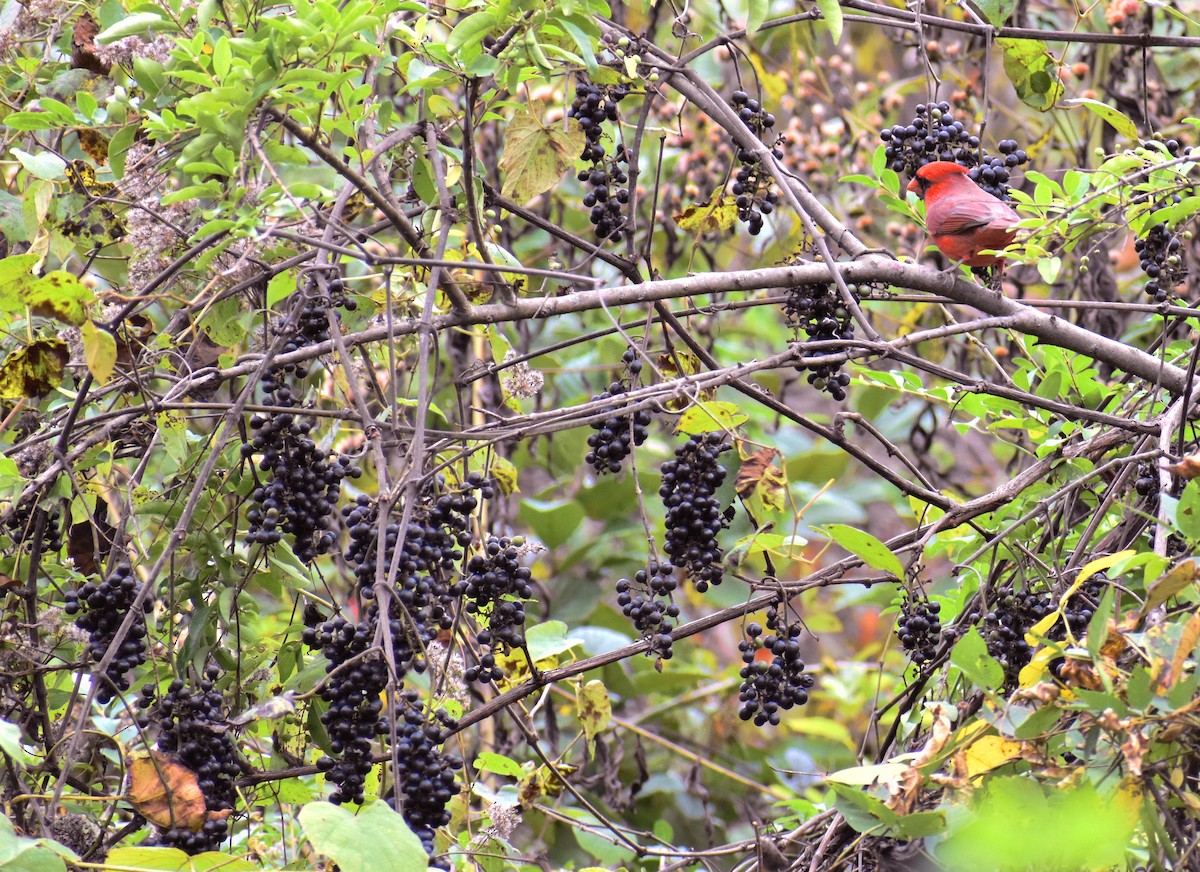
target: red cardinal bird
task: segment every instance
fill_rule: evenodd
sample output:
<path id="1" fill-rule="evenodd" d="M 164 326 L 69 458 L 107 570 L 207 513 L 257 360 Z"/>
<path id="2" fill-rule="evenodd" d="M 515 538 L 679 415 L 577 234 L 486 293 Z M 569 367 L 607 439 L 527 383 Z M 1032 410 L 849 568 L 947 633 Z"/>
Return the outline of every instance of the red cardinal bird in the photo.
<path id="1" fill-rule="evenodd" d="M 983 250 L 1003 250 L 1016 236 L 1015 226 L 1021 219 L 1013 209 L 975 184 L 967 175 L 968 169 L 954 162 L 936 161 L 921 167 L 906 189 L 922 196 L 926 205 L 926 224 L 928 232 L 936 246 L 951 260 L 971 266 L 993 266 L 1003 261 L 1002 255 L 980 255 Z"/>

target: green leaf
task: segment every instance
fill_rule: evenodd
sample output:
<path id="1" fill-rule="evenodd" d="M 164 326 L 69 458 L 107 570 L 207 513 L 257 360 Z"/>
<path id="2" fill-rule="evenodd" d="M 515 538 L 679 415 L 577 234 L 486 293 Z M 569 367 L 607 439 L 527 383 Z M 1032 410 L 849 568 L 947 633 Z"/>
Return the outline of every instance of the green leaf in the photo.
<path id="1" fill-rule="evenodd" d="M 126 37 L 143 35 L 153 30 L 159 33 L 177 32 L 180 28 L 176 23 L 156 12 L 142 12 L 130 15 L 122 20 L 100 32 L 95 38 L 96 44 L 105 45 L 117 41 Z"/>
<path id="2" fill-rule="evenodd" d="M 945 831 L 947 822 L 947 813 L 939 808 L 931 811 L 917 812 L 903 816 L 892 826 L 890 833 L 896 838 L 907 841 L 929 837 Z"/>
<path id="3" fill-rule="evenodd" d="M 266 298 L 267 305 L 270 309 L 296 291 L 296 279 L 291 271 L 285 271 L 275 275 L 268 283 Z"/>
<path id="4" fill-rule="evenodd" d="M 721 401 L 697 402 L 689 407 L 680 418 L 676 428 L 679 433 L 690 435 L 719 431 L 727 432 L 735 429 L 750 418 L 737 404 Z"/>
<path id="5" fill-rule="evenodd" d="M 869 566 L 889 573 L 900 579 L 905 578 L 905 571 L 899 560 L 888 548 L 885 544 L 869 533 L 841 524 L 829 524 L 822 529 L 835 543 L 859 557 Z"/>
<path id="6" fill-rule="evenodd" d="M 454 55 L 460 52 L 464 47 L 481 44 L 483 39 L 496 25 L 499 19 L 499 12 L 495 9 L 488 9 L 469 15 L 457 24 L 447 38 L 445 46 L 448 54 Z"/>
<path id="7" fill-rule="evenodd" d="M 210 339 L 219 346 L 229 348 L 237 345 L 247 334 L 241 318 L 241 303 L 239 297 L 229 297 L 214 304 L 206 314 L 201 322 L 201 327 Z"/>
<path id="8" fill-rule="evenodd" d="M 120 179 L 125 176 L 126 158 L 128 152 L 140 130 L 140 124 L 131 124 L 123 127 L 114 134 L 109 143 L 108 155 L 110 167 L 115 178 Z"/>
<path id="9" fill-rule="evenodd" d="M 1002 27 L 1017 6 L 1016 0 L 976 0 L 976 4 L 987 19 L 994 27 Z"/>
<path id="10" fill-rule="evenodd" d="M 539 539 L 550 549 L 560 548 L 578 528 L 584 518 L 584 508 L 576 501 L 545 501 L 528 499 L 522 501 L 519 511 L 521 520 L 530 526 Z"/>
<path id="11" fill-rule="evenodd" d="M 829 783 L 836 796 L 835 806 L 852 828 L 861 833 L 875 832 L 894 825 L 899 819 L 898 815 L 890 809 L 880 800 L 854 787 L 837 783 Z"/>
<path id="12" fill-rule="evenodd" d="M 14 724 L 0 720 L 0 752 L 6 755 L 18 766 L 25 766 L 34 762 L 34 758 L 24 748 L 20 740 L 20 729 Z"/>
<path id="13" fill-rule="evenodd" d="M 1045 43 L 1038 40 L 1001 38 L 995 41 L 1004 53 L 1003 63 L 1006 74 L 1013 85 L 1019 98 L 1028 105 L 1040 111 L 1052 109 L 1063 94 L 1064 88 L 1057 74 L 1057 66 Z"/>
<path id="14" fill-rule="evenodd" d="M 524 771 L 518 762 L 507 756 L 493 752 L 479 752 L 473 763 L 476 770 L 519 779 L 525 775 Z"/>
<path id="15" fill-rule="evenodd" d="M 5 116 L 3 124 L 10 129 L 25 131 L 54 129 L 65 126 L 61 121 L 51 114 L 46 112 L 20 111 Z"/>
<path id="16" fill-rule="evenodd" d="M 746 35 L 749 36 L 757 32 L 765 21 L 770 9 L 770 0 L 749 0 L 748 5 L 748 11 L 746 29 Z"/>
<path id="17" fill-rule="evenodd" d="M 428 858 L 419 840 L 401 816 L 379 800 L 364 806 L 356 816 L 345 808 L 325 802 L 310 803 L 300 810 L 299 819 L 302 829 L 316 852 L 335 861 L 343 872 L 424 872 L 428 867 Z"/>
<path id="18" fill-rule="evenodd" d="M 1177 526 L 1181 534 L 1191 541 L 1200 541 L 1200 482 L 1192 479 L 1187 485 L 1179 500 L 1175 520 Z"/>
<path id="19" fill-rule="evenodd" d="M 581 644 L 580 639 L 567 635 L 568 629 L 567 625 L 560 621 L 552 620 L 539 623 L 529 628 L 526 633 L 526 645 L 535 663 L 555 657 Z"/>
<path id="20" fill-rule="evenodd" d="M 113 849 L 107 856 L 105 866 L 110 867 L 147 870 L 158 872 L 230 872 L 251 872 L 260 868 L 246 859 L 219 852 L 205 852 L 191 857 L 178 848 L 156 847 L 123 847 Z"/>
<path id="21" fill-rule="evenodd" d="M 938 858 L 950 868 L 978 870 L 1052 870 L 1103 869 L 1124 867 L 1128 843 L 1137 822 L 1138 796 L 1131 790 L 1113 790 L 1104 795 L 1084 779 L 1076 786 L 1056 785 L 1049 797 L 1034 778 L 1012 776 L 992 778 L 977 800 L 975 814 L 959 817 L 951 835 L 938 846 Z"/>
<path id="22" fill-rule="evenodd" d="M 63 177 L 66 165 L 63 159 L 52 153 L 47 152 L 35 155 L 13 147 L 12 152 L 25 169 L 32 175 L 38 178 L 48 180 L 57 180 Z"/>
<path id="23" fill-rule="evenodd" d="M 1128 139 L 1135 141 L 1139 139 L 1139 130 L 1137 124 L 1126 115 L 1114 107 L 1101 101 L 1087 98 L 1074 98 L 1062 101 L 1061 105 L 1068 108 L 1084 107 L 1096 115 L 1111 126 L 1120 134 Z"/>
<path id="24" fill-rule="evenodd" d="M 10 242 L 30 242 L 30 237 L 23 210 L 23 200 L 4 191 L 0 191 L 0 232 Z"/>
<path id="25" fill-rule="evenodd" d="M 991 690 L 998 688 L 1004 681 L 1004 668 L 988 653 L 985 641 L 976 628 L 971 627 L 955 646 L 951 653 L 950 662 L 961 670 L 966 677 L 979 687 Z"/>
<path id="26" fill-rule="evenodd" d="M 817 0 L 817 5 L 822 14 L 834 43 L 839 44 L 843 30 L 843 13 L 838 0 Z"/>
<path id="27" fill-rule="evenodd" d="M 27 838 L 18 836 L 11 822 L 7 817 L 0 816 L 0 872 L 65 872 L 66 866 L 63 859 L 78 860 L 78 856 L 69 848 L 53 840 Z"/>

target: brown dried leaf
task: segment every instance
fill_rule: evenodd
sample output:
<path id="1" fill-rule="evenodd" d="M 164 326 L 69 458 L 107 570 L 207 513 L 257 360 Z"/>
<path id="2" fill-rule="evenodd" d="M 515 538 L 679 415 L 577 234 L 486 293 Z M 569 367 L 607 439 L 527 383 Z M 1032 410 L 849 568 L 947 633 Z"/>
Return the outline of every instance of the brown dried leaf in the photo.
<path id="1" fill-rule="evenodd" d="M 765 447 L 754 452 L 742 462 L 735 480 L 735 488 L 738 495 L 745 500 L 757 493 L 765 507 L 775 510 L 782 510 L 787 481 L 783 470 L 773 462 L 780 455 L 776 449 Z"/>
<path id="2" fill-rule="evenodd" d="M 1164 464 L 1164 469 L 1174 475 L 1186 480 L 1190 480 L 1200 476 L 1200 455 L 1193 454 L 1183 457 L 1178 463 L 1170 464 Z"/>
<path id="3" fill-rule="evenodd" d="M 134 809 L 152 823 L 165 828 L 180 827 L 199 832 L 208 817 L 206 802 L 197 782 L 196 774 L 169 755 L 156 751 L 148 751 L 129 755 L 126 760 L 130 781 L 129 797 Z"/>
<path id="4" fill-rule="evenodd" d="M 95 38 L 101 30 L 98 24 L 89 14 L 85 13 L 75 23 L 72 36 L 72 67 L 76 69 L 83 69 L 98 75 L 106 75 L 110 72 L 111 66 L 100 59 L 96 54 Z"/>
<path id="5" fill-rule="evenodd" d="M 1169 674 L 1160 678 L 1160 685 L 1164 691 L 1172 687 L 1183 673 L 1184 663 L 1191 655 L 1200 639 L 1200 613 L 1193 614 L 1185 626 L 1171 664 Z"/>

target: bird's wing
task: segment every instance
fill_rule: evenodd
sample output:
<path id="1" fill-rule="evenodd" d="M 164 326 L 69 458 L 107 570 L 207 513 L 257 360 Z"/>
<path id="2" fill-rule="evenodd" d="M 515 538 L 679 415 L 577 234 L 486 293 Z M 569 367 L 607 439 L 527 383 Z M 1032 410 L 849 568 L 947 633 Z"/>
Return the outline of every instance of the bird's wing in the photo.
<path id="1" fill-rule="evenodd" d="M 944 202 L 928 223 L 932 226 L 936 225 L 938 234 L 956 235 L 968 233 L 987 227 L 999 230 L 1004 230 L 1018 223 L 1020 218 L 1012 209 L 1000 201 L 993 198 L 994 202 L 987 203 L 975 198 L 968 202 Z"/>

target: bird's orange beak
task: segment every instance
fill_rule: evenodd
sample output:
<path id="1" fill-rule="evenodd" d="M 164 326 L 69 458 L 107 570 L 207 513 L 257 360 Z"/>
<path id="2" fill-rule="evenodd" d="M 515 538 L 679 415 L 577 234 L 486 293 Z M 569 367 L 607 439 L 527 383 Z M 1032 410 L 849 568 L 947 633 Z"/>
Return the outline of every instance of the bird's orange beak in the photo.
<path id="1" fill-rule="evenodd" d="M 911 193 L 920 194 L 920 189 L 917 178 L 913 178 L 907 185 L 906 190 Z"/>

